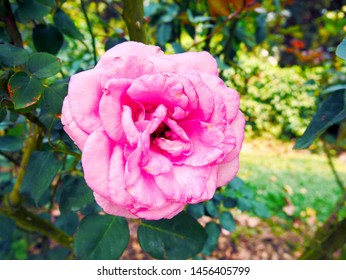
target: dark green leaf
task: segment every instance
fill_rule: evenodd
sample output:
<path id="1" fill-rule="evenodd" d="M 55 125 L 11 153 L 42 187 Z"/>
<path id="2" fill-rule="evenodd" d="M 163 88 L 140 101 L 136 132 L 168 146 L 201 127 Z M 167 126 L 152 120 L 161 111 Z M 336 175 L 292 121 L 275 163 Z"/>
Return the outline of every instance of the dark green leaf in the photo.
<path id="1" fill-rule="evenodd" d="M 107 39 L 105 46 L 105 49 L 106 51 L 115 46 L 119 44 L 128 41 L 125 38 L 121 37 L 117 38 L 111 38 Z"/>
<path id="2" fill-rule="evenodd" d="M 185 50 L 182 46 L 182 45 L 176 42 L 172 42 L 171 45 L 173 48 L 176 54 L 177 53 L 184 53 L 185 51 Z"/>
<path id="3" fill-rule="evenodd" d="M 164 24 L 160 24 L 156 30 L 156 38 L 158 43 L 162 46 L 163 46 L 170 40 L 172 33 L 172 28 L 171 24 L 167 23 L 162 23 Z"/>
<path id="4" fill-rule="evenodd" d="M 208 237 L 203 248 L 202 253 L 205 255 L 210 255 L 217 247 L 218 241 L 221 231 L 219 225 L 214 222 L 210 222 L 206 224 L 205 229 L 207 233 Z"/>
<path id="5" fill-rule="evenodd" d="M 86 184 L 82 177 L 70 177 L 64 181 L 62 188 L 63 188 L 60 198 L 60 202 L 59 204 L 61 213 L 67 213 L 71 211 L 75 212 L 80 210 L 90 204 L 94 202 L 93 194 L 90 188 Z"/>
<path id="6" fill-rule="evenodd" d="M 338 46 L 336 50 L 336 55 L 342 59 L 346 60 L 346 37 Z"/>
<path id="7" fill-rule="evenodd" d="M 168 23 L 174 20 L 174 18 L 178 15 L 179 11 L 179 5 L 178 5 L 174 3 L 173 4 L 166 6 L 165 11 L 166 13 L 161 17 L 161 21 L 167 23 Z"/>
<path id="8" fill-rule="evenodd" d="M 81 40 L 85 39 L 84 38 L 83 34 L 78 30 L 73 21 L 63 10 L 59 9 L 58 8 L 54 15 L 54 23 L 55 25 L 61 32 L 74 39 Z"/>
<path id="9" fill-rule="evenodd" d="M 235 225 L 236 227 L 235 221 L 231 213 L 229 212 L 222 212 L 219 218 L 221 226 L 225 229 L 231 232 L 233 232 L 235 229 Z"/>
<path id="10" fill-rule="evenodd" d="M 72 236 L 76 231 L 78 226 L 79 221 L 78 216 L 76 213 L 70 212 L 59 216 L 57 220 L 55 221 L 55 225 L 62 230 Z"/>
<path id="11" fill-rule="evenodd" d="M 212 217 L 216 218 L 217 216 L 218 218 L 218 209 L 213 200 L 208 200 L 210 201 L 207 201 L 205 206 L 206 208 L 207 213 Z"/>
<path id="12" fill-rule="evenodd" d="M 2 215 L 0 215 L 0 229 L 1 227 L 0 234 L 0 243 L 4 242 L 5 241 L 11 240 L 12 238 L 13 233 L 16 227 L 16 225 L 14 221 Z"/>
<path id="13" fill-rule="evenodd" d="M 3 108 L 0 108 L 0 123 L 5 120 L 5 119 L 7 115 L 7 110 Z"/>
<path id="14" fill-rule="evenodd" d="M 31 19 L 39 21 L 40 20 L 46 15 L 50 12 L 50 11 L 55 5 L 55 1 L 53 0 L 27 0 L 23 1 L 18 1 L 19 3 L 18 8 L 16 12 L 21 21 L 25 22 Z"/>
<path id="15" fill-rule="evenodd" d="M 190 215 L 196 219 L 197 219 L 205 215 L 205 207 L 204 203 L 199 203 L 197 204 L 192 204 L 188 205 L 187 210 L 187 211 Z"/>
<path id="16" fill-rule="evenodd" d="M 12 136 L 0 136 L 0 149 L 1 151 L 10 152 L 20 151 L 23 147 L 23 140 L 20 138 Z"/>
<path id="17" fill-rule="evenodd" d="M 23 64 L 26 62 L 29 56 L 26 50 L 22 48 L 16 47 L 10 44 L 6 43 L 4 44 L 0 44 L 0 63 L 5 65 L 8 66 L 15 66 Z"/>
<path id="18" fill-rule="evenodd" d="M 53 153 L 46 151 L 36 151 L 31 154 L 24 177 L 21 191 L 23 194 L 31 196 L 36 204 L 37 204 L 42 196 L 49 187 L 53 179 L 58 171 L 61 167 L 61 162 L 56 159 Z"/>
<path id="19" fill-rule="evenodd" d="M 243 186 L 244 183 L 243 180 L 236 176 L 232 181 L 228 184 L 230 188 L 231 188 L 235 191 L 239 191 Z"/>
<path id="20" fill-rule="evenodd" d="M 64 248 L 60 247 L 59 248 L 55 248 L 48 251 L 47 258 L 49 260 L 65 260 L 68 256 L 70 253 L 69 249 Z"/>
<path id="21" fill-rule="evenodd" d="M 336 123 L 337 123 L 346 118 L 345 101 L 345 90 L 341 90 L 331 94 L 327 99 L 323 101 L 320 107 L 317 111 L 308 127 L 301 138 L 298 139 L 293 149 L 304 149 L 309 147 L 315 139 L 321 135 L 327 128 Z"/>
<path id="22" fill-rule="evenodd" d="M 252 205 L 251 200 L 250 200 L 246 198 L 241 197 L 237 199 L 237 204 L 239 209 L 243 211 L 247 211 L 251 209 L 252 207 Z"/>
<path id="23" fill-rule="evenodd" d="M 119 258 L 128 245 L 129 237 L 129 231 L 127 222 L 124 218 L 107 215 L 90 215 L 92 216 L 87 216 L 81 221 L 80 226 L 76 234 L 74 241 L 74 251 L 77 257 L 81 259 L 97 260 L 114 260 Z"/>
<path id="24" fill-rule="evenodd" d="M 60 62 L 57 57 L 48 53 L 42 53 L 44 52 L 40 53 L 35 53 L 29 57 L 28 61 L 27 62 L 27 67 L 30 73 L 40 79 L 47 78 L 53 76 L 59 72 L 61 68 L 61 66 Z"/>
<path id="25" fill-rule="evenodd" d="M 41 95 L 43 92 L 43 87 L 41 81 L 35 77 L 30 77 L 27 73 L 23 72 L 17 72 L 10 78 L 8 86 L 8 90 L 12 99 L 14 103 L 14 108 L 19 109 L 28 107 L 34 104 L 39 100 Z"/>
<path id="26" fill-rule="evenodd" d="M 235 207 L 237 204 L 237 200 L 233 198 L 225 198 L 223 201 L 223 203 L 224 207 L 231 208 Z"/>
<path id="27" fill-rule="evenodd" d="M 267 24 L 266 19 L 267 15 L 265 14 L 260 14 L 256 19 L 256 23 L 257 23 L 255 36 L 256 40 L 256 43 L 259 44 L 263 42 L 266 39 L 267 35 Z"/>
<path id="28" fill-rule="evenodd" d="M 66 82 L 57 82 L 44 89 L 43 101 L 45 106 L 45 108 L 49 113 L 54 114 L 61 114 L 61 111 L 64 99 L 67 94 L 68 87 L 68 83 Z"/>
<path id="29" fill-rule="evenodd" d="M 260 217 L 265 219 L 270 217 L 270 213 L 267 207 L 262 203 L 257 201 L 254 201 L 252 202 L 253 206 L 253 210 L 256 215 Z"/>
<path id="30" fill-rule="evenodd" d="M 39 24 L 34 27 L 32 35 L 33 36 L 33 40 L 35 47 L 38 52 L 46 52 L 55 55 L 57 54 L 62 46 L 64 41 L 63 36 L 58 29 L 51 25 L 49 25 Z"/>
<path id="31" fill-rule="evenodd" d="M 164 219 L 157 221 L 143 221 L 140 226 L 138 232 L 138 239 L 143 250 L 155 258 L 160 259 L 186 259 L 197 255 L 202 249 L 207 238 L 207 235 L 204 229 L 198 222 L 185 212 L 184 211 L 170 220 Z"/>

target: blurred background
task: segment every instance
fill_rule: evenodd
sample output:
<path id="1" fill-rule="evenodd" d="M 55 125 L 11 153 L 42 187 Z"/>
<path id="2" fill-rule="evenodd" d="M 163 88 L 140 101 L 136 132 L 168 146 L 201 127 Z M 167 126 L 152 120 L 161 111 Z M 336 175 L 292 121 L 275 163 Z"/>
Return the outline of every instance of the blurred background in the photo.
<path id="1" fill-rule="evenodd" d="M 188 207 L 187 211 L 205 227 L 209 236 L 208 242 L 196 258 L 209 259 L 290 259 L 305 258 L 307 248 L 314 248 L 314 240 L 320 242 L 320 235 L 316 235 L 322 227 L 330 238 L 330 224 L 344 221 L 346 214 L 345 204 L 346 170 L 346 124 L 344 118 L 333 119 L 336 114 L 344 110 L 346 82 L 346 63 L 341 57 L 345 54 L 342 42 L 346 33 L 346 0 L 319 0 L 309 1 L 287 0 L 204 0 L 164 1 L 144 0 L 144 12 L 149 44 L 158 45 L 167 53 L 178 53 L 188 51 L 208 51 L 216 58 L 219 68 L 219 74 L 226 84 L 239 92 L 241 99 L 241 108 L 247 120 L 245 138 L 240 160 L 240 170 L 237 178 L 226 187 L 219 189 L 212 201 Z M 79 71 L 93 67 L 100 55 L 113 46 L 129 39 L 125 22 L 121 17 L 123 6 L 122 1 L 97 0 L 73 1 L 55 1 L 57 6 L 49 6 L 48 1 L 18 1 L 11 1 L 24 48 L 30 51 L 43 51 L 57 56 L 61 63 L 61 71 L 55 76 L 47 79 L 47 83 L 66 78 Z M 15 177 L 13 161 L 18 161 L 27 130 L 23 116 L 16 118 L 1 111 L 0 133 L 18 139 L 10 144 L 2 137 L 0 144 L 0 191 L 3 195 L 8 191 Z M 2 258 L 26 259 L 40 251 L 43 243 L 37 247 L 24 233 L 17 231 L 10 253 L 3 248 Z M 130 222 L 130 243 L 122 259 L 145 259 L 151 257 L 143 251 L 137 241 L 136 234 L 137 224 Z M 317 258 L 346 259 L 345 239 L 341 240 L 331 251 L 321 253 Z M 0 41 L 5 42 L 10 41 L 4 25 L 0 25 Z M 52 141 L 57 137 L 54 133 L 62 128 L 52 128 Z M 51 109 L 51 114 L 59 115 L 59 109 Z M 344 224 L 340 233 L 346 236 Z M 40 117 L 43 124 L 49 117 Z M 45 100 L 47 107 L 52 106 L 49 100 Z M 7 98 L 2 90 L 2 102 Z M 338 45 L 340 58 L 336 55 Z"/>

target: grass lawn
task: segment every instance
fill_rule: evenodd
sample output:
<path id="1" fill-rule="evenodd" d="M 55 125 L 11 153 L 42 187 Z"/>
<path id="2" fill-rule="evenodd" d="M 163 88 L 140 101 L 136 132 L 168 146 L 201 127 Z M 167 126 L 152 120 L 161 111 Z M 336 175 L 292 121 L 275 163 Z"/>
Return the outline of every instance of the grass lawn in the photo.
<path id="1" fill-rule="evenodd" d="M 265 203 L 270 210 L 273 216 L 278 216 L 286 218 L 293 217 L 300 217 L 302 218 L 315 216 L 320 222 L 327 218 L 341 192 L 337 184 L 324 155 L 311 154 L 307 151 L 292 151 L 292 145 L 277 142 L 273 143 L 266 140 L 255 140 L 244 144 L 240 160 L 240 165 L 239 177 L 243 179 L 249 187 L 255 191 L 257 199 Z M 341 178 L 346 182 L 346 164 L 335 158 L 334 162 Z"/>

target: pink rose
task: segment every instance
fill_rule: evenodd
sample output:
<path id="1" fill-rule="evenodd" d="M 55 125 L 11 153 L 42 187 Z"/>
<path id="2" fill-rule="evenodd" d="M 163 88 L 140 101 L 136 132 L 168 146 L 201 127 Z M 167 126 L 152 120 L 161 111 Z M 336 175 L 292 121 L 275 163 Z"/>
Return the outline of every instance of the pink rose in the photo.
<path id="1" fill-rule="evenodd" d="M 236 91 L 227 87 L 218 76 L 217 63 L 208 52 L 193 52 L 171 55 L 165 55 L 160 48 L 135 42 L 127 42 L 118 45 L 107 51 L 101 58 L 95 68 L 72 76 L 69 85 L 68 95 L 65 99 L 62 111 L 62 121 L 65 130 L 82 151 L 82 161 L 86 182 L 94 192 L 97 203 L 109 214 L 131 218 L 141 218 L 155 220 L 163 218 L 171 218 L 183 210 L 185 204 L 194 204 L 212 198 L 217 187 L 224 185 L 236 175 L 239 167 L 238 159 L 244 136 L 244 118 L 239 109 L 239 97 Z"/>

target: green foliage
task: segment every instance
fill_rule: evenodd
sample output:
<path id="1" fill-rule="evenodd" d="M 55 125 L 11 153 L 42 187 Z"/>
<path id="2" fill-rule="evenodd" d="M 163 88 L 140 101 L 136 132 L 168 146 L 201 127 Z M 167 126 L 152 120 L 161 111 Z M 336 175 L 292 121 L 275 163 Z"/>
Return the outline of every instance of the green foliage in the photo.
<path id="1" fill-rule="evenodd" d="M 199 253 L 203 249 L 207 236 L 204 229 L 199 223 L 186 213 L 182 212 L 170 220 L 163 219 L 158 221 L 143 221 L 140 226 L 138 232 L 138 239 L 143 250 L 152 256 L 158 259 L 185 259 L 193 257 Z"/>
<path id="2" fill-rule="evenodd" d="M 105 260 L 103 259 L 112 260 L 118 259 L 128 245 L 129 237 L 129 231 L 127 221 L 120 217 L 105 215 L 89 215 L 82 220 L 77 231 L 74 242 L 74 252 L 78 258 L 86 260 Z"/>
<path id="3" fill-rule="evenodd" d="M 28 164 L 26 172 L 24 178 L 22 188 L 22 193 L 31 197 L 34 201 L 37 204 L 44 194 L 49 187 L 54 177 L 61 167 L 61 161 L 57 160 L 54 154 L 49 151 L 36 151 L 31 154 Z"/>
<path id="4" fill-rule="evenodd" d="M 27 65 L 28 71 L 33 75 L 38 78 L 41 79 L 47 78 L 53 76 L 59 72 L 61 67 L 58 59 L 54 56 L 47 53 L 35 53 L 28 58 Z"/>

